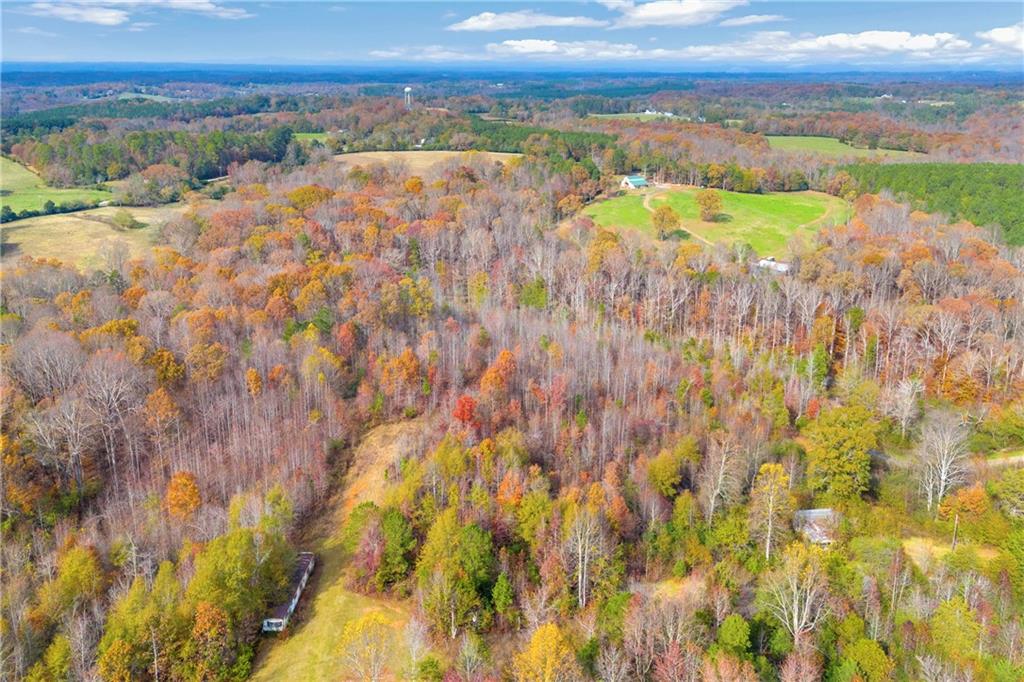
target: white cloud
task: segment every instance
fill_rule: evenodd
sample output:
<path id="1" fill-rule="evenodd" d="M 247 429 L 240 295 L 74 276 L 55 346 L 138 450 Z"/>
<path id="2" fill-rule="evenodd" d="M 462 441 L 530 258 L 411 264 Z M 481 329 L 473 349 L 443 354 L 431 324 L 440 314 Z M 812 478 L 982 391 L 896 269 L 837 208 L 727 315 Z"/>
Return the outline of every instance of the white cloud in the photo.
<path id="1" fill-rule="evenodd" d="M 737 27 L 788 20 L 785 16 L 772 14 L 768 15 L 754 14 L 730 18 L 722 21 L 718 24 L 724 27 Z"/>
<path id="2" fill-rule="evenodd" d="M 204 14 L 223 19 L 237 19 L 250 18 L 254 16 L 242 8 L 225 6 L 209 0 L 115 0 L 132 3 L 137 2 L 144 5 L 150 5 L 177 10 Z"/>
<path id="3" fill-rule="evenodd" d="M 371 57 L 379 59 L 401 59 L 405 61 L 444 62 L 479 60 L 481 56 L 455 50 L 441 45 L 428 45 L 416 47 L 398 47 L 373 50 L 368 53 Z"/>
<path id="4" fill-rule="evenodd" d="M 151 27 L 157 25 L 153 22 L 134 22 L 128 27 L 128 31 L 133 32 L 142 32 Z"/>
<path id="5" fill-rule="evenodd" d="M 239 7 L 228 7 L 209 0 L 66 0 L 59 2 L 35 2 L 29 5 L 26 13 L 55 18 L 78 23 L 87 23 L 106 26 L 118 26 L 131 21 L 132 13 L 146 9 L 164 9 L 191 12 L 222 19 L 240 19 L 253 17 L 248 11 Z"/>
<path id="6" fill-rule="evenodd" d="M 543 27 L 603 27 L 608 25 L 607 21 L 581 16 L 558 16 L 540 13 L 529 10 L 499 13 L 489 12 L 484 12 L 448 26 L 446 30 L 455 31 L 493 31 L 527 29 Z"/>
<path id="7" fill-rule="evenodd" d="M 49 38 L 58 37 L 58 34 L 40 29 L 33 26 L 28 26 L 17 29 L 17 32 L 23 34 L 32 36 Z"/>
<path id="8" fill-rule="evenodd" d="M 614 28 L 632 28 L 648 26 L 671 26 L 675 27 L 699 25 L 716 20 L 731 9 L 748 4 L 746 0 L 654 0 L 650 2 L 637 3 L 633 0 L 605 0 L 601 3 L 608 8 L 621 14 L 614 24 Z"/>
<path id="9" fill-rule="evenodd" d="M 124 10 L 111 7 L 98 6 L 90 4 L 38 2 L 30 5 L 29 13 L 39 16 L 47 16 L 79 23 L 88 23 L 109 26 L 116 26 L 129 21 L 129 13 Z"/>
<path id="10" fill-rule="evenodd" d="M 635 45 L 627 43 L 614 43 L 596 40 L 584 41 L 564 41 L 533 39 L 507 40 L 500 43 L 492 43 L 487 46 L 487 51 L 496 56 L 517 56 L 549 58 L 553 57 L 592 60 L 621 59 L 633 59 L 643 56 L 643 52 Z"/>
<path id="11" fill-rule="evenodd" d="M 855 34 L 839 33 L 818 36 L 793 34 L 786 31 L 760 31 L 741 41 L 670 48 L 641 48 L 631 43 L 617 43 L 606 41 L 566 41 L 531 39 L 509 40 L 487 45 L 487 52 L 493 56 L 531 58 L 542 60 L 572 59 L 577 61 L 626 60 L 660 60 L 720 62 L 759 61 L 777 63 L 879 63 L 890 57 L 897 56 L 907 61 L 924 61 L 938 63 L 967 63 L 979 59 L 981 51 L 972 47 L 971 43 L 950 33 L 914 34 L 903 31 L 867 31 Z"/>
<path id="12" fill-rule="evenodd" d="M 790 44 L 789 51 L 811 53 L 835 51 L 845 53 L 854 53 L 882 51 L 892 53 L 931 53 L 937 51 L 961 51 L 971 47 L 970 43 L 951 33 L 919 34 L 912 34 L 906 31 L 895 31 L 873 30 L 855 34 L 839 33 L 800 39 Z"/>
<path id="13" fill-rule="evenodd" d="M 996 46 L 1024 51 L 1024 20 L 1020 23 L 1005 27 L 996 28 L 986 31 L 975 34 L 981 38 Z"/>

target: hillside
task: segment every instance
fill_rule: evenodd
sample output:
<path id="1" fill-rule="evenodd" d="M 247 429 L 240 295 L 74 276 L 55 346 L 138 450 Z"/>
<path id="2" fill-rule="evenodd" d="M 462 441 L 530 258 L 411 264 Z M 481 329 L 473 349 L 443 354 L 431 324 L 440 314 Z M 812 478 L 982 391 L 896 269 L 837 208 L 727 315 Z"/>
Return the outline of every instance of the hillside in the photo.
<path id="1" fill-rule="evenodd" d="M 413 420 L 375 427 L 364 436 L 347 461 L 347 469 L 336 495 L 324 504 L 325 514 L 305 530 L 297 544 L 305 551 L 314 551 L 318 561 L 315 577 L 306 590 L 301 608 L 286 633 L 280 636 L 268 636 L 262 644 L 252 675 L 253 680 L 327 679 L 336 673 L 341 656 L 341 634 L 346 624 L 368 614 L 382 614 L 393 632 L 394 646 L 387 667 L 396 673 L 410 668 L 409 654 L 404 644 L 404 631 L 415 609 L 410 600 L 356 592 L 351 587 L 352 575 L 350 564 L 353 547 L 345 545 L 345 530 L 354 509 L 364 503 L 383 504 L 388 485 L 388 471 L 394 471 L 402 459 L 422 451 L 428 441 L 429 423 L 425 420 Z"/>

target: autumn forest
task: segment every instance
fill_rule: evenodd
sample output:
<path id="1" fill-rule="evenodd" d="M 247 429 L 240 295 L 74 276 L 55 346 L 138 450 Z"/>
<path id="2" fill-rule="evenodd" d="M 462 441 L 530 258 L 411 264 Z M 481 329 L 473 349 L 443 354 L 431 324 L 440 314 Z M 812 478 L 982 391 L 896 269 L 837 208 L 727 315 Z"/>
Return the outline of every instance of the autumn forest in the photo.
<path id="1" fill-rule="evenodd" d="M 1024 678 L 1024 143 L 1019 79 L 987 78 L 855 80 L 646 77 L 506 77 L 500 89 L 481 75 L 422 77 L 407 104 L 401 84 L 373 74 L 321 82 L 238 82 L 199 74 L 94 79 L 77 74 L 37 81 L 17 73 L 4 85 L 3 161 L 35 178 L 15 186 L 4 165 L 0 371 L 0 678 L 15 680 L 231 680 L 254 679 L 789 682 L 1014 681 Z M 265 633 L 267 615 L 293 597 L 297 553 L 311 552 L 317 561 L 283 632 Z"/>

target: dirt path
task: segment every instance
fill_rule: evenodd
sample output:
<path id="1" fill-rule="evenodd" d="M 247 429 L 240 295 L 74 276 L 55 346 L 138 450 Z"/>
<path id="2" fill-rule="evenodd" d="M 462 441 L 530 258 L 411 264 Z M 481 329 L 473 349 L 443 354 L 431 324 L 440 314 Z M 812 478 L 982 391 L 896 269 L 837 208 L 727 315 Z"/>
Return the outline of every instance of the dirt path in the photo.
<path id="1" fill-rule="evenodd" d="M 797 229 L 805 229 L 823 225 L 827 219 L 831 218 L 835 212 L 837 204 L 830 202 L 826 206 L 826 210 L 824 214 L 813 220 L 797 226 Z"/>
<path id="2" fill-rule="evenodd" d="M 655 198 L 662 195 L 662 192 L 655 192 L 644 195 L 643 206 L 653 217 L 654 210 L 650 202 Z M 709 246 L 714 246 L 713 242 L 689 230 L 687 230 L 681 226 L 679 227 L 693 238 Z"/>

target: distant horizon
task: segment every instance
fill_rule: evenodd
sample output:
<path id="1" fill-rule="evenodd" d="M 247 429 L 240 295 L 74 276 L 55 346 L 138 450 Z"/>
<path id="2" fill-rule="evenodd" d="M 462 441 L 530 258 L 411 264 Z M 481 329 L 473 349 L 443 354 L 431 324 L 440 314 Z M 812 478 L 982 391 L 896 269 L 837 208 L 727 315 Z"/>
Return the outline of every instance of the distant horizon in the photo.
<path id="1" fill-rule="evenodd" d="M 948 74 L 1007 75 L 1024 79 L 1024 69 L 993 65 L 980 68 L 976 66 L 954 66 L 911 68 L 832 68 L 832 64 L 815 67 L 804 65 L 789 68 L 767 68 L 763 65 L 707 65 L 705 69 L 666 65 L 661 68 L 640 69 L 603 64 L 575 66 L 554 62 L 534 62 L 527 65 L 501 64 L 453 64 L 338 62 L 308 62 L 280 63 L 258 62 L 97 60 L 83 61 L 0 60 L 0 67 L 7 69 L 21 68 L 39 72 L 58 71 L 67 73 L 95 71 L 103 69 L 153 71 L 186 70 L 216 70 L 243 71 L 253 69 L 283 72 L 329 70 L 362 73 L 403 72 L 434 75 L 453 71 L 462 74 L 540 74 L 544 75 L 575 74 L 579 75 L 606 74 L 637 76 L 698 75 L 736 76 L 753 75 L 757 76 L 832 75 L 939 76 Z"/>
<path id="2" fill-rule="evenodd" d="M 591 66 L 608 70 L 695 71 L 749 69 L 833 71 L 864 70 L 879 72 L 942 69 L 1024 70 L 1024 10 L 1019 2 L 933 2 L 925 0 L 800 2 L 764 0 L 601 0 L 593 2 L 465 1 L 310 2 L 138 0 L 10 0 L 2 3 L 3 62 L 64 63 L 177 63 L 188 54 L 188 63 L 221 64 L 428 66 L 455 69 L 485 65 L 512 70 Z"/>

